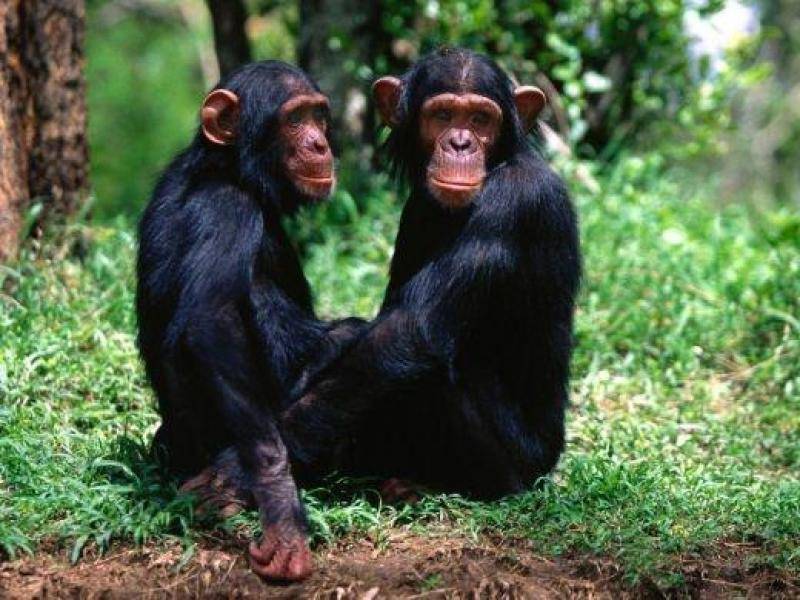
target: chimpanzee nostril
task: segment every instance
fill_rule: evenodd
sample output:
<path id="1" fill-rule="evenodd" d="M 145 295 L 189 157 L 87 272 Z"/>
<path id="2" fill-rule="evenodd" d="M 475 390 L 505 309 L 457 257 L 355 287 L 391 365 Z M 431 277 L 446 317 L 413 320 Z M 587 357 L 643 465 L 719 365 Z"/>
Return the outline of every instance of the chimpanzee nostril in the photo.
<path id="1" fill-rule="evenodd" d="M 316 136 L 311 141 L 309 145 L 312 151 L 318 154 L 324 154 L 328 151 L 328 146 L 327 142 L 324 137 Z"/>
<path id="2" fill-rule="evenodd" d="M 473 145 L 472 137 L 467 132 L 459 132 L 451 136 L 449 141 L 452 148 L 454 150 L 458 153 L 462 153 L 471 149 Z"/>

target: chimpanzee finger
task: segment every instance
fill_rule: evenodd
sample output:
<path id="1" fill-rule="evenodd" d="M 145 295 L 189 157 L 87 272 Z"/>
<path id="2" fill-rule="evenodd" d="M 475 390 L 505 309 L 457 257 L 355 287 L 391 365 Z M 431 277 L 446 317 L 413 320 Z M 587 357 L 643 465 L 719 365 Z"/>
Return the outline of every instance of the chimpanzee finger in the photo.
<path id="1" fill-rule="evenodd" d="M 414 504 L 420 501 L 421 498 L 422 488 L 412 482 L 395 478 L 391 478 L 382 483 L 379 489 L 379 493 L 383 501 L 389 504 Z"/>
<path id="2" fill-rule="evenodd" d="M 249 544 L 249 551 L 251 558 L 261 564 L 268 564 L 272 559 L 277 548 L 277 544 L 265 544 L 254 541 Z"/>
<path id="3" fill-rule="evenodd" d="M 202 471 L 197 475 L 189 479 L 182 484 L 178 490 L 182 493 L 193 493 L 208 486 L 213 474 L 213 470 L 209 468 Z"/>
<path id="4" fill-rule="evenodd" d="M 261 544 L 250 544 L 251 567 L 255 573 L 267 579 L 279 581 L 299 581 L 309 576 L 313 570 L 313 562 L 310 551 L 303 539 L 295 542 L 284 543 L 262 539 Z"/>

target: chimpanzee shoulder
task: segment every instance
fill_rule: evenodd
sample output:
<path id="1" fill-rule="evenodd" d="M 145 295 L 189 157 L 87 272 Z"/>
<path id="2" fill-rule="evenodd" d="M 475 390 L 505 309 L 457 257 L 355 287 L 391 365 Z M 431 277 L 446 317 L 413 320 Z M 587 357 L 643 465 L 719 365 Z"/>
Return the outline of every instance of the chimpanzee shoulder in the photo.
<path id="1" fill-rule="evenodd" d="M 547 162 L 530 150 L 516 153 L 513 157 L 496 167 L 487 179 L 486 184 L 480 195 L 479 205 L 486 204 L 489 211 L 504 212 L 512 219 L 518 219 L 520 227 L 548 227 L 555 226 L 559 229 L 574 229 L 576 225 L 576 215 L 564 180 L 551 168 Z"/>

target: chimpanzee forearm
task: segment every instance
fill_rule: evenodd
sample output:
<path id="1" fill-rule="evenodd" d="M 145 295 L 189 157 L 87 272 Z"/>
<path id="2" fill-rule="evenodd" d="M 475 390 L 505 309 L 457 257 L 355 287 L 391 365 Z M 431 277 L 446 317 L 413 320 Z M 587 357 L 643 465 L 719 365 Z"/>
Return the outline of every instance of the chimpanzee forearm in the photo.
<path id="1" fill-rule="evenodd" d="M 180 355 L 181 369 L 191 377 L 190 387 L 198 396 L 195 400 L 209 403 L 218 421 L 217 426 L 228 434 L 227 439 L 231 440 L 241 472 L 242 485 L 253 497 L 259 510 L 264 528 L 280 522 L 302 534 L 307 530 L 305 515 L 291 472 L 288 456 L 273 412 L 264 401 L 265 393 L 275 386 L 267 374 L 258 371 L 248 349 L 246 338 L 234 333 L 241 330 L 231 312 L 222 310 L 210 322 L 197 316 L 182 338 L 177 351 Z"/>
<path id="2" fill-rule="evenodd" d="M 306 393 L 282 414 L 280 424 L 283 437 L 290 451 L 296 475 L 306 482 L 335 467 L 338 461 L 338 452 L 367 413 L 387 396 L 412 387 L 443 371 L 442 364 L 431 352 L 416 318 L 403 310 L 394 310 L 381 315 L 335 360 L 310 381 Z"/>
<path id="3" fill-rule="evenodd" d="M 318 340 L 313 349 L 305 354 L 301 362 L 302 367 L 295 379 L 290 396 L 293 400 L 299 398 L 309 387 L 311 382 L 317 379 L 320 373 L 326 369 L 353 345 L 362 333 L 366 331 L 368 323 L 363 319 L 353 317 L 334 321 L 324 324 L 324 334 Z"/>
<path id="4" fill-rule="evenodd" d="M 263 281 L 250 294 L 245 317 L 250 329 L 258 336 L 259 359 L 265 371 L 271 373 L 276 387 L 271 393 L 275 410 L 287 407 L 291 398 L 298 395 L 314 375 L 338 357 L 357 337 L 366 326 L 366 322 L 357 318 L 348 318 L 327 323 L 316 319 L 310 311 L 299 305 L 280 288 L 270 281 Z"/>
<path id="5" fill-rule="evenodd" d="M 236 450 L 244 473 L 250 484 L 250 489 L 259 511 L 263 528 L 279 526 L 292 529 L 294 533 L 307 534 L 307 522 L 304 508 L 299 498 L 298 491 L 291 469 L 288 453 L 275 422 L 264 410 L 245 410 L 236 420 L 243 426 L 239 429 L 244 433 L 236 442 Z"/>

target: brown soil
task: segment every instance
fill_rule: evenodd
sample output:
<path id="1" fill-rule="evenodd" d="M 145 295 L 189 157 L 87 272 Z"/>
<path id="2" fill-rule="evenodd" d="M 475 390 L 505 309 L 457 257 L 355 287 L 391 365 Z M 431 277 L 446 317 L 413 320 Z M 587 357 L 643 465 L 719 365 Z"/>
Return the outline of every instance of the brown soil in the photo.
<path id="1" fill-rule="evenodd" d="M 678 596 L 704 598 L 755 597 L 800 598 L 800 579 L 770 570 L 746 568 L 747 547 L 729 545 L 717 550 L 713 559 L 684 559 L 679 562 L 687 584 L 679 590 L 660 590 L 650 581 L 633 587 L 625 585 L 621 571 L 612 561 L 591 557 L 542 558 L 526 542 L 483 539 L 477 542 L 447 536 L 425 537 L 400 533 L 378 545 L 368 540 L 343 542 L 317 552 L 317 571 L 304 583 L 287 586 L 267 585 L 250 572 L 240 546 L 227 542 L 201 548 L 182 568 L 180 546 L 117 549 L 102 557 L 88 557 L 72 567 L 63 553 L 48 554 L 0 564 L 0 598 L 182 598 L 186 597 L 237 598 L 322 598 L 372 600 L 379 598 L 609 598 Z"/>

